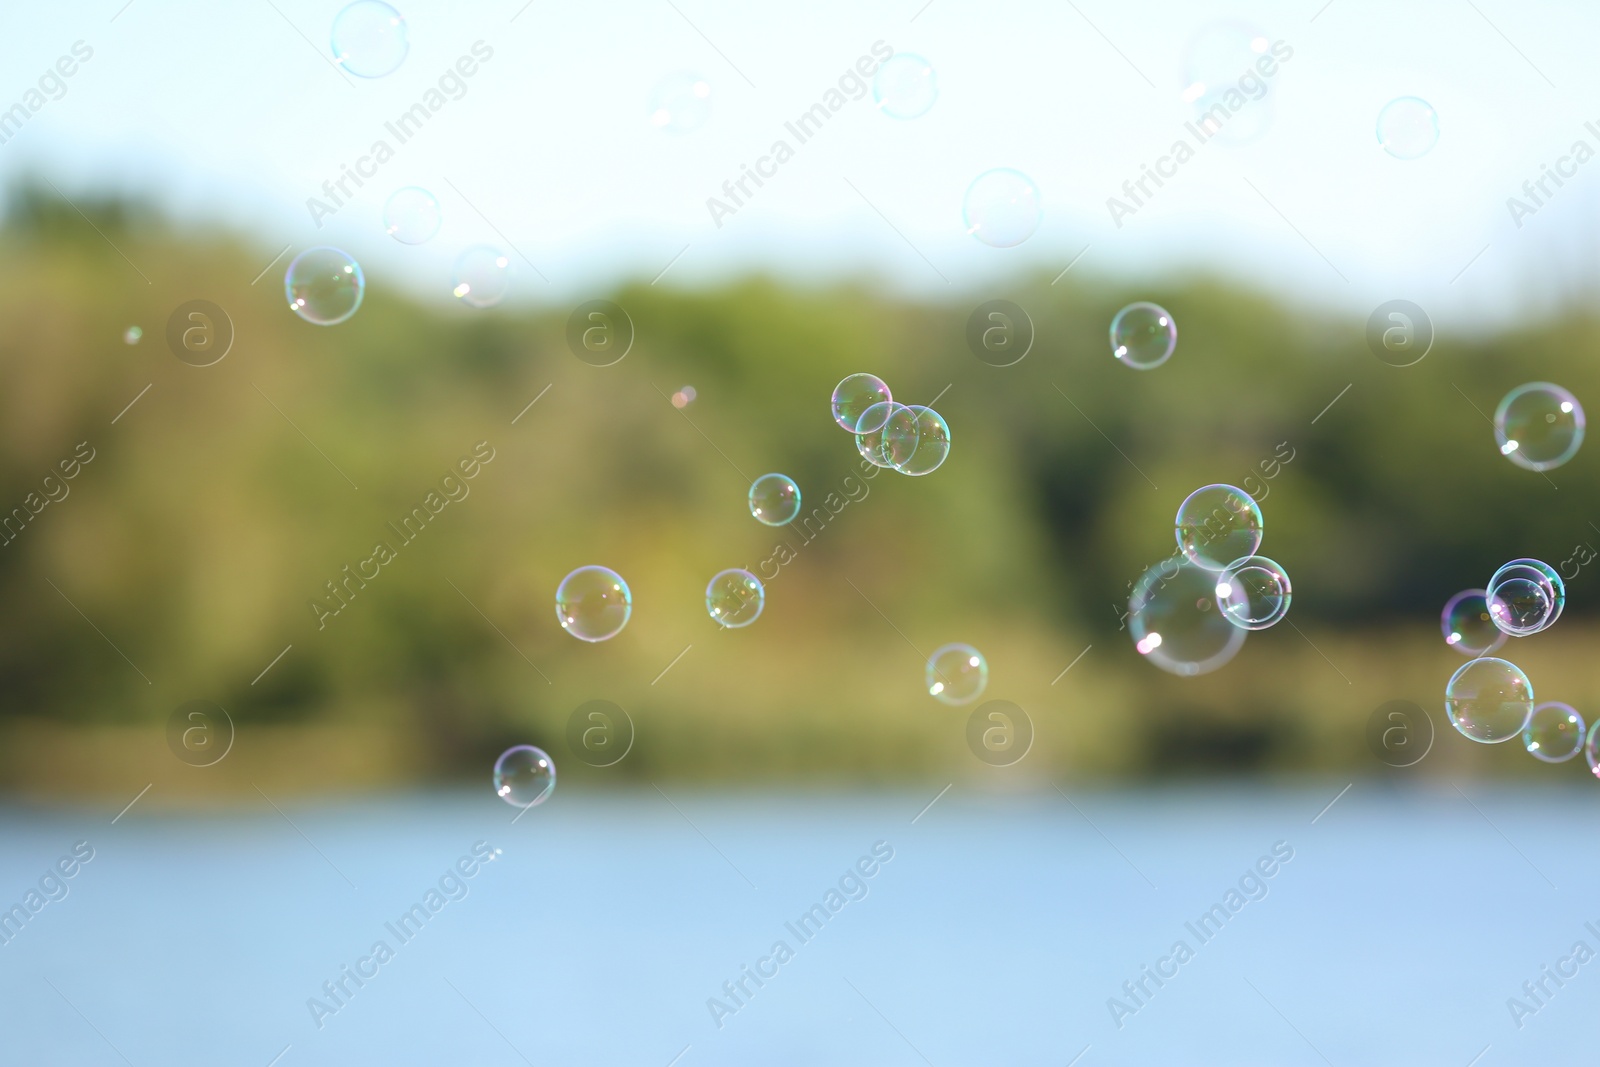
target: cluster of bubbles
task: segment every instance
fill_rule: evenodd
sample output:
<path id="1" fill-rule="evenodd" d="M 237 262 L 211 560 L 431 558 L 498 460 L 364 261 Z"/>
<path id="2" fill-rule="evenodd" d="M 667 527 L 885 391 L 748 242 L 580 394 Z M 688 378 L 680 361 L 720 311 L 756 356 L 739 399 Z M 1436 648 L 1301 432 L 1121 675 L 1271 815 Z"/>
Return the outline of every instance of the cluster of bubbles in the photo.
<path id="1" fill-rule="evenodd" d="M 924 476 L 936 470 L 948 458 L 951 442 L 950 429 L 943 417 L 930 407 L 921 405 L 903 405 L 893 400 L 890 389 L 882 379 L 868 373 L 856 373 L 843 378 L 834 389 L 831 402 L 833 419 L 839 427 L 855 435 L 856 446 L 861 456 L 876 466 L 913 476 Z"/>
<path id="2" fill-rule="evenodd" d="M 1186 677 L 1213 671 L 1233 658 L 1243 644 L 1247 631 L 1270 628 L 1285 617 L 1292 601 L 1292 587 L 1285 569 L 1272 559 L 1257 554 L 1264 534 L 1264 519 L 1255 499 L 1241 488 L 1219 483 L 1197 488 L 1181 503 L 1175 518 L 1176 554 L 1146 571 L 1134 585 L 1129 601 L 1128 626 L 1137 651 L 1163 670 Z"/>
<path id="3" fill-rule="evenodd" d="M 1515 387 L 1500 401 L 1493 419 L 1497 444 L 1501 453 L 1517 465 L 1529 470 L 1543 472 L 1562 465 L 1575 455 L 1582 443 L 1585 430 L 1585 416 L 1581 406 L 1574 395 L 1560 386 L 1545 382 L 1532 382 Z"/>
<path id="4" fill-rule="evenodd" d="M 1446 715 L 1457 730 L 1472 741 L 1494 744 L 1520 738 L 1528 753 L 1543 762 L 1558 763 L 1572 759 L 1582 749 L 1592 772 L 1600 778 L 1600 721 L 1586 728 L 1583 718 L 1571 705 L 1561 702 L 1536 703 L 1531 680 L 1514 662 L 1487 654 L 1498 650 L 1509 637 L 1527 637 L 1551 627 L 1559 617 L 1565 604 L 1565 586 L 1557 570 L 1536 559 L 1516 559 L 1497 569 L 1485 589 L 1467 589 L 1450 598 L 1440 616 L 1446 644 L 1472 658 L 1451 676 L 1445 690 Z"/>

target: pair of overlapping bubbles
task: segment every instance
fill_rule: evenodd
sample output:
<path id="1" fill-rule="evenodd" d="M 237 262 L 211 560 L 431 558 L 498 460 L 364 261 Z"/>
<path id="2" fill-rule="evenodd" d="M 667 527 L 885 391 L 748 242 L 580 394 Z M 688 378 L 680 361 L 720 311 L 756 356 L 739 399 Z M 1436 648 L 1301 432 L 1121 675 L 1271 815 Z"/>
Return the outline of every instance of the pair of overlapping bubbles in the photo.
<path id="1" fill-rule="evenodd" d="M 854 434 L 859 453 L 874 465 L 914 476 L 929 475 L 944 462 L 949 453 L 951 442 L 950 429 L 944 418 L 930 407 L 896 403 L 887 384 L 873 374 L 857 373 L 848 376 L 839 382 L 832 395 L 832 416 L 838 426 Z"/>
<path id="2" fill-rule="evenodd" d="M 1565 600 L 1564 582 L 1555 569 L 1536 559 L 1518 559 L 1505 564 L 1492 577 L 1488 587 L 1463 590 L 1450 598 L 1441 612 L 1441 628 L 1446 644 L 1470 658 L 1487 655 L 1502 647 L 1509 636 L 1528 636 L 1548 628 L 1560 616 Z"/>
<path id="3" fill-rule="evenodd" d="M 1133 587 L 1127 621 L 1137 651 L 1163 670 L 1185 677 L 1213 671 L 1233 658 L 1249 631 L 1270 628 L 1286 616 L 1293 596 L 1290 580 L 1282 565 L 1257 553 L 1264 534 L 1264 518 L 1255 500 L 1246 491 L 1227 484 L 1212 484 L 1193 491 L 1180 505 L 1174 522 L 1178 552 L 1145 572 Z"/>

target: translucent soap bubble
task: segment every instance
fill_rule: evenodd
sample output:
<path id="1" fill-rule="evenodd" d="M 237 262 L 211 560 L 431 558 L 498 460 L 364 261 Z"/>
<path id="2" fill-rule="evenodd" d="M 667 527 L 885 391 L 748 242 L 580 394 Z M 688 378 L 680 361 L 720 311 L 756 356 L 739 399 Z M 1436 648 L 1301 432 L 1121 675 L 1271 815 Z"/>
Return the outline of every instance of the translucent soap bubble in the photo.
<path id="1" fill-rule="evenodd" d="M 1547 382 L 1535 382 L 1518 386 L 1503 398 L 1496 410 L 1494 420 L 1496 439 L 1502 454 L 1521 467 L 1535 471 L 1545 471 L 1562 465 L 1575 455 L 1582 443 L 1585 430 L 1585 416 L 1581 406 L 1573 395 L 1562 387 Z"/>
<path id="2" fill-rule="evenodd" d="M 365 284 L 363 271 L 354 259 L 339 249 L 328 247 L 314 247 L 299 254 L 290 264 L 285 274 L 285 292 L 291 309 L 304 320 L 315 324 L 329 326 L 344 322 L 354 315 L 363 300 Z"/>
<path id="3" fill-rule="evenodd" d="M 1164 363 L 1174 353 L 1177 337 L 1176 322 L 1169 313 L 1158 305 L 1146 301 L 1129 305 L 1118 312 L 1112 321 L 1110 329 L 1110 339 L 1113 356 L 1126 365 L 1141 370 L 1152 369 Z"/>
<path id="4" fill-rule="evenodd" d="M 336 16 L 332 26 L 331 47 L 335 62 L 349 72 L 363 78 L 378 78 L 393 72 L 404 60 L 409 49 L 408 30 L 405 19 L 395 8 L 378 0 L 359 0 L 342 9 Z"/>
<path id="5" fill-rule="evenodd" d="M 454 267 L 452 294 L 473 307 L 488 307 L 498 303 L 506 294 L 510 285 L 510 258 L 502 251 L 492 246 L 481 245 L 468 248 L 457 259 Z"/>
<path id="6" fill-rule="evenodd" d="M 1137 652 L 1163 670 L 1182 676 L 1194 676 L 1215 670 L 1230 661 L 1245 641 L 1247 630 L 1229 621 L 1216 604 L 1217 573 L 1174 556 L 1150 568 L 1134 585 L 1129 602 L 1128 627 Z"/>
<path id="7" fill-rule="evenodd" d="M 1569 705 L 1559 702 L 1546 702 L 1537 705 L 1522 732 L 1522 739 L 1529 753 L 1544 762 L 1555 763 L 1564 762 L 1574 757 L 1585 744 L 1585 725 L 1580 715 Z"/>
<path id="8" fill-rule="evenodd" d="M 1378 141 L 1385 151 L 1398 159 L 1411 160 L 1423 156 L 1433 148 L 1439 139 L 1438 117 L 1432 106 L 1418 97 L 1406 96 L 1392 100 L 1382 108 L 1378 116 L 1376 129 Z"/>
<path id="9" fill-rule="evenodd" d="M 898 469 L 912 460 L 919 443 L 919 417 L 910 407 L 891 401 L 870 406 L 861 416 L 861 425 L 877 425 L 877 429 L 856 435 L 856 442 L 859 454 L 877 466 Z"/>
<path id="10" fill-rule="evenodd" d="M 1233 144 L 1247 143 L 1261 136 L 1272 125 L 1276 59 L 1269 54 L 1272 45 L 1262 30 L 1243 22 L 1230 20 L 1211 24 L 1198 31 L 1185 47 L 1182 71 L 1182 99 L 1189 105 L 1196 129 L 1207 140 L 1214 138 Z"/>
<path id="11" fill-rule="evenodd" d="M 1486 601 L 1491 620 L 1498 629 L 1512 636 L 1527 636 L 1547 628 L 1556 621 L 1564 607 L 1565 585 L 1560 575 L 1546 563 L 1532 559 L 1519 559 L 1506 563 L 1493 574 L 1486 588 Z"/>
<path id="12" fill-rule="evenodd" d="M 1212 484 L 1195 490 L 1180 505 L 1174 522 L 1178 545 L 1188 560 L 1208 570 L 1221 571 L 1235 560 L 1255 555 L 1263 536 L 1264 520 L 1255 500 L 1244 490 L 1225 484 Z"/>
<path id="13" fill-rule="evenodd" d="M 988 667 L 985 657 L 970 644 L 955 643 L 945 645 L 935 650 L 928 660 L 925 669 L 925 682 L 929 693 L 943 703 L 954 706 L 968 703 L 978 698 L 987 687 Z"/>
<path id="14" fill-rule="evenodd" d="M 143 332 L 141 327 L 135 325 L 127 328 L 123 336 L 125 344 L 130 345 L 137 345 L 142 338 Z"/>
<path id="15" fill-rule="evenodd" d="M 496 794 L 509 804 L 521 808 L 528 808 L 541 803 L 552 795 L 556 782 L 556 771 L 553 761 L 543 749 L 529 745 L 518 745 L 506 750 L 495 762 L 493 777 Z"/>
<path id="16" fill-rule="evenodd" d="M 402 243 L 413 245 L 424 243 L 437 235 L 442 223 L 442 212 L 438 201 L 428 190 L 410 185 L 397 190 L 386 201 L 383 211 L 383 220 L 386 233 Z"/>
<path id="17" fill-rule="evenodd" d="M 710 116 L 712 91 L 709 83 L 698 75 L 687 72 L 679 72 L 665 78 L 653 89 L 649 104 L 650 122 L 656 127 L 673 134 L 687 134 L 702 127 Z"/>
<path id="18" fill-rule="evenodd" d="M 742 569 L 727 569 L 713 576 L 706 589 L 706 607 L 712 619 L 726 628 L 741 628 L 755 621 L 763 611 L 765 597 L 763 585 L 753 573 Z"/>
<path id="19" fill-rule="evenodd" d="M 1274 625 L 1286 615 L 1292 599 L 1290 579 L 1281 565 L 1264 556 L 1251 556 L 1232 562 L 1216 580 L 1215 594 L 1218 606 L 1228 621 L 1245 629 L 1260 630 Z"/>
<path id="20" fill-rule="evenodd" d="M 885 114 L 895 119 L 911 119 L 919 117 L 931 109 L 938 96 L 937 77 L 931 64 L 923 57 L 910 53 L 896 53 L 879 68 L 873 81 L 873 94 L 876 107 Z"/>
<path id="21" fill-rule="evenodd" d="M 967 232 L 986 244 L 997 247 L 1010 247 L 1020 244 L 1034 233 L 1043 217 L 1039 189 L 1027 175 L 1011 168 L 999 168 L 982 173 L 972 183 L 965 194 L 964 215 Z"/>
<path id="22" fill-rule="evenodd" d="M 758 521 L 770 526 L 783 526 L 794 520 L 801 508 L 801 492 L 794 480 L 786 475 L 777 473 L 769 473 L 758 478 L 753 482 L 748 495 L 748 502 L 751 513 Z"/>
<path id="23" fill-rule="evenodd" d="M 832 394 L 832 416 L 837 425 L 851 433 L 870 432 L 879 428 L 890 412 L 883 409 L 881 420 L 875 424 L 861 422 L 861 418 L 868 408 L 893 400 L 890 389 L 879 377 L 865 373 L 856 373 L 846 377 L 839 382 Z"/>
<path id="24" fill-rule="evenodd" d="M 1469 589 L 1457 593 L 1447 601 L 1441 613 L 1441 626 L 1446 644 L 1465 655 L 1475 657 L 1495 651 L 1505 643 L 1507 636 L 1494 622 L 1489 609 L 1486 591 L 1481 589 Z"/>
<path id="25" fill-rule="evenodd" d="M 895 469 L 907 475 L 922 476 L 933 472 L 944 462 L 949 453 L 951 438 L 948 424 L 936 411 L 925 406 L 911 405 L 907 408 L 914 415 L 916 439 L 911 456 L 897 465 Z"/>
<path id="26" fill-rule="evenodd" d="M 1506 660 L 1490 657 L 1481 657 L 1470 661 L 1458 669 L 1448 682 L 1446 690 L 1446 711 L 1451 722 L 1462 734 L 1475 741 L 1486 743 L 1501 743 L 1520 734 L 1533 712 L 1534 698 L 1531 682 L 1518 667 Z"/>
<path id="27" fill-rule="evenodd" d="M 1583 748 L 1586 760 L 1592 773 L 1600 779 L 1600 720 L 1596 720 L 1588 729 Z"/>
<path id="28" fill-rule="evenodd" d="M 598 642 L 611 638 L 621 631 L 631 616 L 631 592 L 627 584 L 618 573 L 603 566 L 589 565 L 574 570 L 563 579 L 556 592 L 555 607 L 558 620 L 563 629 L 579 639 L 589 642 Z"/>

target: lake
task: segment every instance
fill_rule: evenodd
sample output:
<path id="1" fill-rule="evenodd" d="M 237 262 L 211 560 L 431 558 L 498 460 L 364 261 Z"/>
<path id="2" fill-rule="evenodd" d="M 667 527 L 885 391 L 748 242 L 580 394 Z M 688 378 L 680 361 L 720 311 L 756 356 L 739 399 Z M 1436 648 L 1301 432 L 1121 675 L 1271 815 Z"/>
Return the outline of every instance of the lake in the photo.
<path id="1" fill-rule="evenodd" d="M 8 1063 L 169 1067 L 433 1064 L 713 1065 L 1208 1064 L 1454 1065 L 1592 1063 L 1600 981 L 1600 860 L 1582 836 L 1600 795 L 1574 772 L 1572 788 L 1331 781 L 1298 788 L 1194 785 L 1157 790 L 994 795 L 967 783 L 915 791 L 851 794 L 705 792 L 679 786 L 620 793 L 565 789 L 520 817 L 488 791 L 305 802 L 274 797 L 205 815 L 165 811 L 153 793 L 126 811 L 0 807 L 0 909 L 19 903 L 0 946 L 0 1043 Z"/>

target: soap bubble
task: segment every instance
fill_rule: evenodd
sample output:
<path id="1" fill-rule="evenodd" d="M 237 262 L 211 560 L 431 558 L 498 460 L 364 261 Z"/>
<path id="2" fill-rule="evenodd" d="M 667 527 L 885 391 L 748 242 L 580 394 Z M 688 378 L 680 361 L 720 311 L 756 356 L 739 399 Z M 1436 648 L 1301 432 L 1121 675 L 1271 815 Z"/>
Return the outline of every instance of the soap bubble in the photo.
<path id="1" fill-rule="evenodd" d="M 505 253 L 491 246 L 480 245 L 468 248 L 456 260 L 453 277 L 453 295 L 470 305 L 481 308 L 497 304 L 510 288 L 510 259 Z"/>
<path id="2" fill-rule="evenodd" d="M 407 22 L 396 9 L 378 0 L 359 0 L 342 9 L 336 16 L 332 27 L 331 46 L 335 62 L 349 72 L 363 78 L 378 78 L 393 72 L 404 61 L 409 49 Z"/>
<path id="3" fill-rule="evenodd" d="M 1244 642 L 1247 630 L 1229 621 L 1216 605 L 1217 573 L 1174 556 L 1150 568 L 1134 585 L 1129 602 L 1128 627 L 1137 651 L 1161 669 L 1180 676 L 1194 676 L 1217 669 L 1232 659 Z"/>
<path id="4" fill-rule="evenodd" d="M 436 235 L 442 225 L 442 215 L 439 201 L 428 190 L 410 185 L 397 190 L 386 201 L 383 212 L 383 220 L 386 233 L 402 243 L 413 245 L 424 243 Z"/>
<path id="5" fill-rule="evenodd" d="M 1218 606 L 1228 621 L 1247 630 L 1262 630 L 1274 625 L 1284 617 L 1289 609 L 1292 595 L 1290 580 L 1281 565 L 1264 556 L 1252 556 L 1232 562 L 1217 579 L 1215 591 Z"/>
<path id="6" fill-rule="evenodd" d="M 1564 762 L 1574 757 L 1584 745 L 1585 727 L 1581 716 L 1569 705 L 1559 702 L 1545 702 L 1536 706 L 1522 733 L 1522 739 L 1529 753 L 1542 761 L 1552 763 Z"/>
<path id="7" fill-rule="evenodd" d="M 837 425 L 852 433 L 870 432 L 879 428 L 887 419 L 890 412 L 886 409 L 882 411 L 880 420 L 876 423 L 862 423 L 862 416 L 869 408 L 892 400 L 890 389 L 879 377 L 864 373 L 856 373 L 846 377 L 837 384 L 832 396 L 832 416 Z"/>
<path id="8" fill-rule="evenodd" d="M 1498 629 L 1512 636 L 1527 636 L 1545 629 L 1556 621 L 1564 607 L 1565 585 L 1560 575 L 1546 563 L 1532 559 L 1518 559 L 1505 564 L 1494 573 L 1486 589 L 1486 600 L 1491 620 Z"/>
<path id="9" fill-rule="evenodd" d="M 1189 560 L 1208 570 L 1221 571 L 1232 561 L 1255 555 L 1263 536 L 1264 520 L 1255 500 L 1244 490 L 1225 484 L 1213 484 L 1195 490 L 1181 504 L 1176 516 L 1175 529 L 1178 546 Z"/>
<path id="10" fill-rule="evenodd" d="M 1271 43 L 1262 30 L 1243 22 L 1230 20 L 1209 24 L 1194 35 L 1185 48 L 1182 71 L 1183 99 L 1191 108 L 1194 124 L 1204 140 L 1215 138 L 1230 144 L 1243 144 L 1258 138 L 1270 127 L 1273 116 L 1274 84 L 1278 61 L 1270 54 Z"/>
<path id="11" fill-rule="evenodd" d="M 967 232 L 986 244 L 997 247 L 1010 247 L 1020 244 L 1034 233 L 1043 217 L 1039 189 L 1027 175 L 1011 168 L 998 168 L 983 173 L 974 180 L 965 195 L 964 215 Z"/>
<path id="12" fill-rule="evenodd" d="M 1451 722 L 1465 737 L 1484 743 L 1500 743 L 1519 735 L 1527 724 L 1534 707 L 1533 688 L 1526 675 L 1515 665 L 1505 660 L 1491 657 L 1481 657 L 1472 660 L 1458 669 L 1448 682 L 1446 690 L 1446 711 Z"/>
<path id="13" fill-rule="evenodd" d="M 692 132 L 703 126 L 710 116 L 712 91 L 709 83 L 698 75 L 686 72 L 680 72 L 664 78 L 653 91 L 649 103 L 651 125 L 670 133 L 683 134 Z"/>
<path id="14" fill-rule="evenodd" d="M 1586 736 L 1584 746 L 1584 754 L 1592 774 L 1600 779 L 1600 718 L 1590 724 Z"/>
<path id="15" fill-rule="evenodd" d="M 1562 465 L 1575 455 L 1582 443 L 1585 429 L 1584 411 L 1574 396 L 1562 387 L 1547 382 L 1535 382 L 1522 385 L 1510 391 L 1502 400 L 1496 410 L 1494 420 L 1496 439 L 1502 454 L 1521 467 L 1535 471 L 1545 471 Z"/>
<path id="16" fill-rule="evenodd" d="M 948 455 L 951 441 L 949 428 L 945 420 L 934 410 L 925 406 L 911 405 L 907 408 L 914 416 L 916 424 L 916 438 L 911 457 L 896 465 L 895 469 L 907 475 L 922 476 L 933 472 L 944 462 Z"/>
<path id="17" fill-rule="evenodd" d="M 290 308 L 303 319 L 314 324 L 329 326 L 344 322 L 356 313 L 364 296 L 364 273 L 355 260 L 341 250 L 330 247 L 314 247 L 299 254 L 290 264 L 285 274 L 285 289 Z"/>
<path id="18" fill-rule="evenodd" d="M 1441 626 L 1446 644 L 1465 655 L 1475 657 L 1495 651 L 1505 643 L 1507 636 L 1494 622 L 1489 609 L 1486 591 L 1481 589 L 1469 589 L 1456 594 L 1447 601 L 1441 613 Z"/>
<path id="19" fill-rule="evenodd" d="M 922 57 L 911 53 L 896 53 L 879 68 L 873 81 L 873 94 L 876 107 L 885 114 L 895 119 L 915 119 L 930 110 L 938 97 L 937 78 L 932 64 Z"/>
<path id="20" fill-rule="evenodd" d="M 753 482 L 748 495 L 748 502 L 751 513 L 757 520 L 769 526 L 783 526 L 794 520 L 801 508 L 801 492 L 794 480 L 786 475 L 777 473 L 769 473 L 758 478 Z"/>
<path id="21" fill-rule="evenodd" d="M 741 628 L 754 622 L 763 611 L 765 595 L 763 585 L 753 573 L 742 569 L 727 569 L 716 574 L 708 584 L 705 595 L 707 609 L 712 619 L 727 628 Z"/>
<path id="22" fill-rule="evenodd" d="M 909 407 L 891 401 L 873 405 L 861 415 L 861 425 L 877 425 L 877 429 L 856 435 L 857 452 L 877 466 L 897 469 L 912 460 L 919 441 L 919 420 L 917 414 Z"/>
<path id="23" fill-rule="evenodd" d="M 555 607 L 560 626 L 574 636 L 588 642 L 598 642 L 611 638 L 621 631 L 632 615 L 631 591 L 619 573 L 602 566 L 588 565 L 574 570 L 562 580 L 556 593 Z"/>
<path id="24" fill-rule="evenodd" d="M 1439 139 L 1439 127 L 1437 113 L 1428 102 L 1412 95 L 1393 99 L 1381 109 L 1377 121 L 1377 138 L 1384 150 L 1398 159 L 1411 160 L 1419 158 L 1431 150 Z"/>
<path id="25" fill-rule="evenodd" d="M 1140 302 L 1129 305 L 1118 312 L 1112 321 L 1110 329 L 1110 341 L 1114 357 L 1128 366 L 1141 370 L 1152 369 L 1163 364 L 1174 353 L 1177 337 L 1176 322 L 1167 311 L 1154 303 Z"/>
<path id="26" fill-rule="evenodd" d="M 925 669 L 925 682 L 930 694 L 943 703 L 954 706 L 968 703 L 978 698 L 987 686 L 988 666 L 982 654 L 969 644 L 955 643 L 940 647 L 929 657 Z"/>
<path id="27" fill-rule="evenodd" d="M 529 745 L 518 745 L 506 750 L 495 762 L 493 777 L 496 794 L 509 804 L 524 809 L 542 803 L 552 794 L 556 783 L 556 770 L 552 759 L 540 748 Z"/>
<path id="28" fill-rule="evenodd" d="M 141 327 L 135 325 L 127 328 L 122 337 L 126 345 L 137 345 L 142 338 L 143 332 Z"/>

